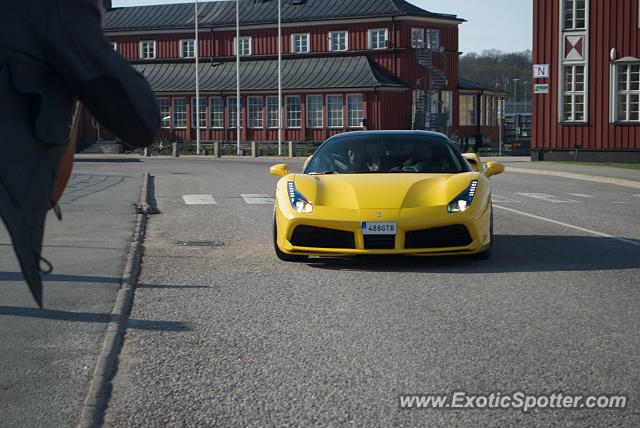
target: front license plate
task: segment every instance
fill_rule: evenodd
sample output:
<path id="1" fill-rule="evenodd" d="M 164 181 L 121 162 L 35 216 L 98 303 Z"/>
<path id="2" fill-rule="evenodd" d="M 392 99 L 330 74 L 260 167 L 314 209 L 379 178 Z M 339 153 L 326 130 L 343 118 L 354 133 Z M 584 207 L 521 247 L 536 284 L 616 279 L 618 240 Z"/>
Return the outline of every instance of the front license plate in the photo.
<path id="1" fill-rule="evenodd" d="M 362 222 L 362 231 L 363 235 L 397 235 L 397 224 L 394 222 Z"/>

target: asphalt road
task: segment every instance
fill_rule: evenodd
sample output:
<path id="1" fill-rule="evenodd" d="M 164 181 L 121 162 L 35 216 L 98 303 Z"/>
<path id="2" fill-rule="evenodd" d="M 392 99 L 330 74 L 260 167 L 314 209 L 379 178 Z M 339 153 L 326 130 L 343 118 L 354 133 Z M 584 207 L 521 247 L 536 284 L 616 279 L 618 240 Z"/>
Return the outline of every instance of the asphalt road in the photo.
<path id="1" fill-rule="evenodd" d="M 640 249 L 640 199 L 632 189 L 549 177 L 508 174 L 495 178 L 496 205 L 510 210 L 496 209 L 496 254 L 490 262 L 463 259 L 319 260 L 301 264 L 284 264 L 274 257 L 271 241 L 272 205 L 249 205 L 241 195 L 273 195 L 276 179 L 267 175 L 268 161 L 156 160 L 145 165 L 156 177 L 156 195 L 161 214 L 150 219 L 143 269 L 132 319 L 184 324 L 185 329 L 128 330 L 106 423 L 118 426 L 154 425 L 289 426 L 502 426 L 520 423 L 530 426 L 639 426 L 640 416 L 638 404 L 640 325 L 639 299 Z M 403 393 L 434 393 L 465 391 L 472 393 L 511 392 L 520 390 L 530 394 L 558 392 L 581 394 L 621 393 L 629 395 L 630 408 L 625 411 L 437 411 L 399 411 L 398 396 Z M 184 195 L 210 195 L 216 205 L 186 205 Z M 620 242 L 572 227 L 628 239 Z M 198 241 L 205 246 L 183 246 L 186 241 Z"/>
<path id="2" fill-rule="evenodd" d="M 149 159 L 142 163 L 86 163 L 82 168 L 95 174 L 134 177 L 147 170 L 155 176 L 155 195 L 161 214 L 150 217 L 143 266 L 105 422 L 109 426 L 510 426 L 640 426 L 640 304 L 640 190 L 553 177 L 506 173 L 493 179 L 496 210 L 496 248 L 492 260 L 402 258 L 313 261 L 292 265 L 276 260 L 271 244 L 272 203 L 276 179 L 268 174 L 269 160 Z M 513 410 L 398 410 L 398 395 L 405 393 L 443 393 L 457 391 L 479 394 L 522 392 L 533 394 L 560 392 L 579 395 L 620 393 L 629 396 L 629 408 L 623 411 L 574 410 L 521 412 Z M 1 388 L 0 409 L 14 412 L 34 410 L 22 402 L 27 396 L 15 397 Z M 0 326 L 0 349 L 9 355 L 24 344 L 24 337 L 4 346 L 9 327 Z M 56 319 L 56 332 L 74 327 L 79 338 L 94 324 L 79 321 L 70 326 Z M 56 368 L 55 361 L 65 361 L 61 374 L 79 367 L 79 363 L 60 358 L 41 363 Z M 132 229 L 133 215 L 118 222 L 122 237 Z M 0 313 L 2 321 L 24 322 L 26 317 Z M 67 268 L 91 271 L 95 265 L 72 263 Z M 115 229 L 113 223 L 99 222 L 103 234 Z M 23 384 L 36 379 L 19 373 L 14 377 Z M 10 419 L 41 426 L 41 419 Z M 42 359 L 33 349 L 25 349 L 22 354 Z M 25 336 L 36 327 L 25 325 L 19 332 Z M 83 377 L 68 380 L 83 386 Z M 71 394 L 58 401 L 77 399 Z M 98 335 L 88 331 L 96 344 Z M 34 337 L 47 331 L 35 330 Z M 28 305 L 17 301 L 7 305 Z"/>

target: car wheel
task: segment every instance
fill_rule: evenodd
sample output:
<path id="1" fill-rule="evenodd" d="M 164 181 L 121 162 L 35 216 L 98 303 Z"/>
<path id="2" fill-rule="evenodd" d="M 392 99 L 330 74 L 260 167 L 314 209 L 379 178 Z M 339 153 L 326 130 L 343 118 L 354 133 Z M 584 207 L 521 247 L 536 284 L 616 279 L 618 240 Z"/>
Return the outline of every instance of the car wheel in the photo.
<path id="1" fill-rule="evenodd" d="M 476 258 L 480 260 L 488 260 L 491 258 L 493 250 L 494 244 L 494 229 L 493 210 L 491 214 L 490 225 L 490 243 L 489 247 L 485 250 L 475 255 Z"/>
<path id="2" fill-rule="evenodd" d="M 293 255 L 285 253 L 286 252 L 281 251 L 277 243 L 277 225 L 276 220 L 274 215 L 273 228 L 273 242 L 274 248 L 276 255 L 280 260 L 288 262 L 302 262 L 308 259 L 308 256 L 297 255 Z"/>

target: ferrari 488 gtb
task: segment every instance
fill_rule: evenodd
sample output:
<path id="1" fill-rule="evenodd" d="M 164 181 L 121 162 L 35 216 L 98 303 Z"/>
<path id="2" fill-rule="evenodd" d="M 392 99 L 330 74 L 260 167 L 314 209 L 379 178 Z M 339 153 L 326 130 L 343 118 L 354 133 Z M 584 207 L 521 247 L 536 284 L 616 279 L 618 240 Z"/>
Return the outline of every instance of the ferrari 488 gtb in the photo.
<path id="1" fill-rule="evenodd" d="M 309 256 L 345 256 L 369 254 L 401 254 L 425 256 L 474 254 L 487 259 L 492 249 L 493 222 L 490 177 L 505 171 L 502 165 L 490 162 L 484 167 L 477 156 L 460 154 L 446 136 L 437 133 L 417 131 L 370 131 L 339 134 L 325 141 L 306 162 L 302 173 L 291 173 L 285 164 L 273 166 L 270 173 L 281 178 L 277 185 L 274 224 L 274 247 L 279 258 L 288 261 L 302 260 Z"/>

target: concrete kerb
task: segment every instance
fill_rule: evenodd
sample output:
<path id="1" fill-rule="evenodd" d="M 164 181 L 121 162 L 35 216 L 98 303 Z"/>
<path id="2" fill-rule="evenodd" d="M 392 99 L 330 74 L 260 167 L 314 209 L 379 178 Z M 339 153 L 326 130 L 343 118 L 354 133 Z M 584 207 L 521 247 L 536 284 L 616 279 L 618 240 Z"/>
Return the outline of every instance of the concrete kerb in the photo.
<path id="1" fill-rule="evenodd" d="M 79 424 L 79 428 L 99 427 L 103 424 L 112 388 L 112 381 L 117 371 L 119 355 L 124 341 L 124 336 L 141 268 L 144 241 L 148 216 L 154 204 L 150 202 L 149 191 L 152 184 L 149 173 L 145 173 L 142 186 L 134 231 L 129 247 L 122 278 L 122 284 L 113 307 L 103 340 L 101 349 L 87 394 L 82 404 Z"/>
<path id="2" fill-rule="evenodd" d="M 640 181 L 629 180 L 610 177 L 597 176 L 584 174 L 560 171 L 545 170 L 511 167 L 507 167 L 505 171 L 509 172 L 539 175 L 553 176 L 578 180 L 585 181 L 616 185 L 636 189 L 640 189 Z"/>

